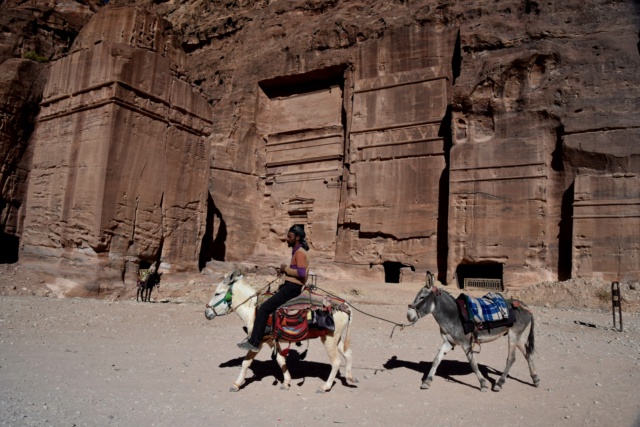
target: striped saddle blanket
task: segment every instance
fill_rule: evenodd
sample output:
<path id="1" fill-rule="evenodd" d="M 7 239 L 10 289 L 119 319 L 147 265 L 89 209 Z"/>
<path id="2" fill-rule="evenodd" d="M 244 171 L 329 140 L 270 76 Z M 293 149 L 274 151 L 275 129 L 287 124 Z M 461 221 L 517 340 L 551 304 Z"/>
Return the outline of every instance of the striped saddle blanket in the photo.
<path id="1" fill-rule="evenodd" d="M 470 319 L 477 323 L 492 322 L 498 321 L 509 318 L 509 310 L 503 296 L 497 293 L 489 293 L 480 298 L 475 298 L 465 295 Z"/>
<path id="2" fill-rule="evenodd" d="M 278 308 L 269 319 L 267 326 L 266 334 L 272 334 L 276 339 L 293 342 L 320 337 L 335 329 L 333 315 L 334 311 L 342 311 L 350 314 L 350 309 L 345 300 L 325 294 L 319 294 L 306 289 L 298 296 L 288 301 Z M 258 299 L 258 304 L 261 304 L 273 294 L 261 294 Z"/>

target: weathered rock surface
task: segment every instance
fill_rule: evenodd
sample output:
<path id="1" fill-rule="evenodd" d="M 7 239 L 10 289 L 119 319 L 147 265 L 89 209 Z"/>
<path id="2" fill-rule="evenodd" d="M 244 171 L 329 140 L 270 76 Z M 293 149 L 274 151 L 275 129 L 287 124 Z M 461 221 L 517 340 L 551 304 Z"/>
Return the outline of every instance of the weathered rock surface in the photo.
<path id="1" fill-rule="evenodd" d="M 36 129 L 32 138 L 34 153 L 28 192 L 21 254 L 27 260 L 55 259 L 61 269 L 82 267 L 98 277 L 119 272 L 120 276 L 133 279 L 139 261 L 157 262 L 163 253 L 164 269 L 172 271 L 187 268 L 196 260 L 205 229 L 206 216 L 209 146 L 203 142 L 211 124 L 209 106 L 180 76 L 184 61 L 180 50 L 171 41 L 168 24 L 155 15 L 128 8 L 108 8 L 84 27 L 72 48 L 72 53 L 51 65 Z"/>
<path id="2" fill-rule="evenodd" d="M 0 134 L 0 248 L 0 262 L 14 262 L 18 260 L 18 236 L 21 226 L 20 212 L 26 193 L 26 181 L 30 166 L 28 151 L 28 140 L 31 132 L 44 82 L 42 75 L 43 66 L 36 62 L 24 59 L 10 58 L 0 64 Z"/>
<path id="3" fill-rule="evenodd" d="M 572 225 L 573 182 L 579 167 L 604 175 L 638 171 L 636 139 L 638 86 L 638 9 L 631 3 L 589 2 L 578 9 L 570 4 L 501 3 L 499 9 L 485 2 L 372 2 L 364 3 L 283 1 L 279 2 L 231 2 L 207 9 L 205 19 L 186 5 L 160 4 L 157 9 L 184 31 L 183 42 L 191 52 L 194 76 L 206 95 L 216 100 L 217 117 L 233 118 L 214 127 L 211 187 L 214 201 L 225 224 L 226 259 L 240 259 L 275 251 L 287 227 L 294 222 L 305 224 L 316 256 L 348 265 L 385 265 L 388 270 L 408 265 L 418 271 L 439 269 L 441 279 L 499 275 L 511 288 L 539 281 L 596 273 L 614 281 L 618 273 L 576 269 L 575 229 Z M 637 277 L 640 267 L 632 256 L 625 265 L 625 276 Z M 230 170 L 244 172 L 229 185 Z M 621 233 L 605 224 L 597 226 L 607 233 Z M 624 201 L 625 206 L 637 213 L 638 203 Z M 337 175 L 341 179 L 339 194 L 334 189 Z M 634 253 L 631 244 L 622 253 Z M 211 70 L 203 62 L 215 64 Z"/>
<path id="4" fill-rule="evenodd" d="M 18 258 L 18 248 L 22 227 L 22 209 L 26 194 L 26 182 L 30 166 L 29 140 L 39 108 L 38 104 L 41 97 L 46 78 L 45 63 L 67 53 L 77 33 L 97 9 L 100 2 L 96 0 L 86 2 L 62 1 L 43 2 L 6 0 L 0 6 L 0 23 L 3 29 L 0 33 L 0 98 L 1 102 L 0 151 L 0 262 L 15 262 Z"/>
<path id="5" fill-rule="evenodd" d="M 91 79 L 77 86 L 84 94 L 63 100 L 53 97 L 74 91 L 53 89 L 43 102 L 54 123 L 73 102 L 86 103 L 113 97 L 160 115 L 167 77 L 186 76 L 214 108 L 207 112 L 191 104 L 177 109 L 200 136 L 208 135 L 205 158 L 185 167 L 178 154 L 173 165 L 155 158 L 163 170 L 141 177 L 140 189 L 173 174 L 199 175 L 188 187 L 180 188 L 179 209 L 169 230 L 182 221 L 206 225 L 184 228 L 190 237 L 168 246 L 155 244 L 152 238 L 131 239 L 131 226 L 135 223 L 149 236 L 158 234 L 159 197 L 149 197 L 147 215 L 134 220 L 130 201 L 122 202 L 123 187 L 130 198 L 140 193 L 127 175 L 132 163 L 114 168 L 105 195 L 93 195 L 83 203 L 92 218 L 65 224 L 64 248 L 78 255 L 77 242 L 116 259 L 161 256 L 164 261 L 195 269 L 211 260 L 279 263 L 286 254 L 283 235 L 291 224 L 305 225 L 316 264 L 331 276 L 331 265 L 388 278 L 437 271 L 440 279 L 497 278 L 510 288 L 542 281 L 594 275 L 607 280 L 637 280 L 640 273 L 637 240 L 638 195 L 623 189 L 635 185 L 640 168 L 638 141 L 639 41 L 640 11 L 636 2 L 592 0 L 542 4 L 527 2 L 372 1 L 304 0 L 203 2 L 193 1 L 111 0 L 105 12 L 125 4 L 158 13 L 174 26 L 136 26 L 137 33 L 109 34 L 108 12 L 92 20 L 92 35 L 77 40 L 71 54 L 63 60 L 66 74 L 86 75 L 88 57 L 98 61 L 90 73 L 107 76 L 118 61 L 129 61 L 130 73 L 145 75 L 117 92 L 93 88 Z M 102 110 L 92 109 L 74 114 L 74 120 L 112 128 L 118 140 L 161 138 L 152 118 L 130 112 L 119 121 L 90 116 Z M 24 225 L 25 252 L 40 253 L 46 245 L 35 237 L 49 234 L 39 213 Z M 47 216 L 65 204 L 59 188 L 49 183 L 38 197 L 52 197 Z M 85 170 L 81 181 L 94 188 L 106 180 Z M 70 138 L 50 129 L 54 145 Z M 587 212 L 586 199 L 607 207 Z M 172 42 L 181 44 L 188 55 L 173 54 Z M 127 34 L 144 35 L 130 47 Z"/>

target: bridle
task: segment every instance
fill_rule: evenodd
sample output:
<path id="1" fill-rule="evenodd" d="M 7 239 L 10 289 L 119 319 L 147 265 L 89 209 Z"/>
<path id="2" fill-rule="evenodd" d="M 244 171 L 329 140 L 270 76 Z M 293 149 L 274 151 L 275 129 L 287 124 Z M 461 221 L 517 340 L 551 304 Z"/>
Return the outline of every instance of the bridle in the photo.
<path id="1" fill-rule="evenodd" d="M 231 305 L 233 297 L 233 293 L 232 292 L 233 286 L 237 279 L 236 279 L 230 284 L 226 294 L 223 298 L 213 305 L 206 303 L 206 309 L 213 309 L 217 306 L 223 303 L 227 304 L 228 309 L 226 313 L 220 315 L 216 314 L 214 309 L 214 315 L 219 316 L 225 315 L 229 314 L 233 312 L 239 307 L 243 305 L 255 297 L 257 299 L 258 295 L 262 294 L 265 290 L 270 289 L 271 284 L 272 284 L 281 277 L 279 276 L 273 280 L 243 301 L 234 308 Z"/>
<path id="2" fill-rule="evenodd" d="M 423 305 L 426 303 L 428 297 L 428 293 L 425 297 L 420 300 L 417 304 L 415 303 L 409 304 L 408 307 L 416 311 L 416 313 L 419 313 L 418 309 Z M 424 288 L 430 289 L 432 293 L 433 291 L 436 295 L 440 295 L 441 293 L 440 289 L 435 286 L 431 286 L 431 287 L 424 286 Z"/>
<path id="3" fill-rule="evenodd" d="M 207 302 L 206 307 L 207 309 L 211 309 L 213 310 L 215 315 L 218 316 L 222 316 L 217 314 L 216 314 L 214 308 L 224 303 L 228 306 L 226 307 L 230 309 L 233 296 L 232 292 L 233 286 L 233 282 L 229 287 L 224 297 L 217 302 L 213 305 L 208 304 Z M 223 314 L 225 315 L 230 313 L 235 310 L 231 309 L 226 311 L 228 312 Z"/>

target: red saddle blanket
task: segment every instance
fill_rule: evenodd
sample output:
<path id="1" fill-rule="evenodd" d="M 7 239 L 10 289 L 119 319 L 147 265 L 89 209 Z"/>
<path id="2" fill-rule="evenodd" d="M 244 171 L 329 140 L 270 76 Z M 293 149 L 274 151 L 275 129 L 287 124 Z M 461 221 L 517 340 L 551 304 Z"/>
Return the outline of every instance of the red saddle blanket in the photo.
<path id="1" fill-rule="evenodd" d="M 287 302 L 277 309 L 269 318 L 267 326 L 272 330 L 266 332 L 273 335 L 276 340 L 296 342 L 323 336 L 335 329 L 335 325 L 332 312 L 341 311 L 351 314 L 349 307 L 343 299 L 323 294 L 319 294 L 305 289 L 300 295 Z M 259 297 L 259 305 L 269 298 L 272 294 L 264 294 Z"/>
<path id="2" fill-rule="evenodd" d="M 301 341 L 309 338 L 309 327 L 307 315 L 309 311 L 308 309 L 296 310 L 281 309 L 276 310 L 273 317 L 273 334 L 276 339 L 294 342 Z"/>
<path id="3" fill-rule="evenodd" d="M 335 326 L 332 314 L 328 311 L 320 309 L 315 310 L 311 308 L 299 309 L 279 308 L 269 317 L 267 334 L 273 335 L 276 340 L 295 342 L 316 338 L 324 336 L 329 332 L 335 330 Z"/>

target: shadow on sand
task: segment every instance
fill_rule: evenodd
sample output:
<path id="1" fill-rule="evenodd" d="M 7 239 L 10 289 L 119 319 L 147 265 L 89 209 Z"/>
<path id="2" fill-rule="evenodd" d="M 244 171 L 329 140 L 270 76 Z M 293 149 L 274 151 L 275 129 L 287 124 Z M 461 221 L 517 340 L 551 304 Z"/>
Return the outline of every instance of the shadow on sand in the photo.
<path id="1" fill-rule="evenodd" d="M 297 350 L 291 349 L 286 358 L 287 367 L 292 377 L 291 385 L 303 386 L 307 377 L 317 378 L 323 382 L 327 380 L 331 371 L 331 364 L 302 360 L 301 361 L 300 354 Z M 251 377 L 247 376 L 245 383 L 241 388 L 242 389 L 254 382 L 261 382 L 264 378 L 273 377 L 272 385 L 276 386 L 284 380 L 281 370 L 275 360 L 254 360 L 249 369 L 253 374 Z M 227 361 L 220 364 L 219 367 L 224 368 L 235 367 L 240 368 L 244 357 L 238 357 Z M 346 378 L 339 372 L 336 376 L 336 380 L 340 381 L 343 386 L 351 388 L 357 388 L 357 386 L 347 382 Z"/>
<path id="2" fill-rule="evenodd" d="M 435 376 L 441 377 L 448 381 L 463 385 L 480 390 L 480 385 L 473 385 L 455 378 L 456 377 L 472 375 L 471 380 L 473 384 L 477 384 L 477 380 L 469 363 L 465 362 L 449 360 L 442 360 L 436 372 Z M 393 356 L 382 366 L 386 369 L 391 370 L 398 368 L 407 368 L 423 374 L 421 381 L 425 381 L 432 366 L 432 362 L 419 361 L 419 363 L 398 359 L 397 356 Z M 494 369 L 485 365 L 478 363 L 478 367 L 481 374 L 484 377 L 490 382 L 492 389 L 495 384 L 503 372 Z M 533 388 L 533 383 L 523 381 L 508 375 L 507 378 L 512 379 L 521 383 L 531 385 Z"/>

